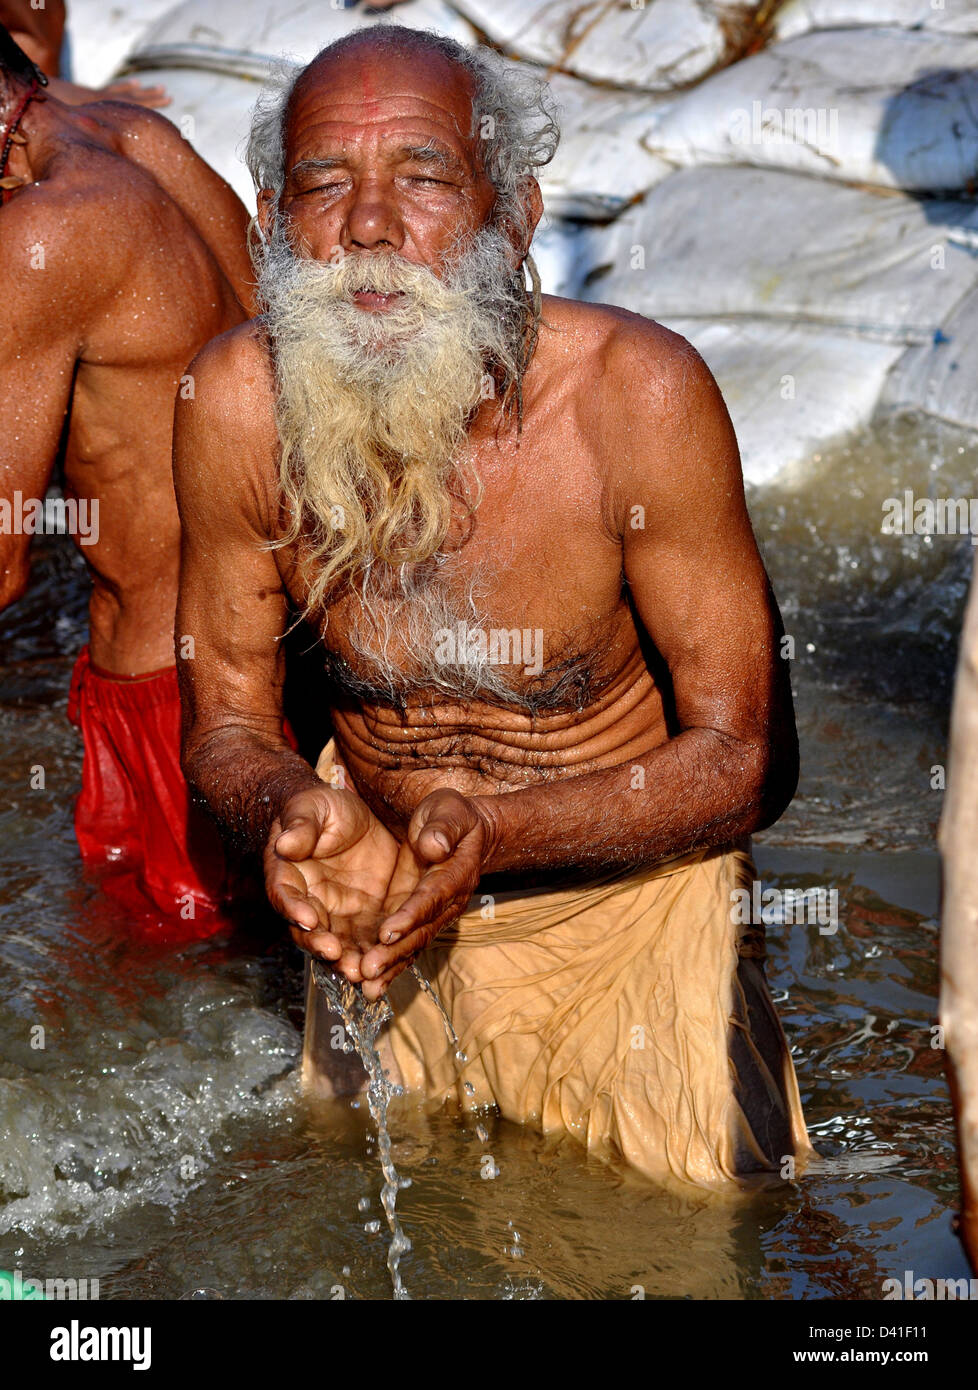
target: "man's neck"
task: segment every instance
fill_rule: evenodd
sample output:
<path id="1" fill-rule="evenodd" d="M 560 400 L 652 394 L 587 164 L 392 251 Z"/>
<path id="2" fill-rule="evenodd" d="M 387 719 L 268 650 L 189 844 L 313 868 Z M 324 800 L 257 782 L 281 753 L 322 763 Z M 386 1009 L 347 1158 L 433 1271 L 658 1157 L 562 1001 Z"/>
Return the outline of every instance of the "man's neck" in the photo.
<path id="1" fill-rule="evenodd" d="M 37 134 L 31 130 L 35 102 L 44 101 L 43 89 L 37 84 L 7 76 L 0 94 L 0 162 L 4 166 L 0 171 L 2 181 L 17 179 L 19 184 L 3 188 L 4 200 L 14 187 L 30 182 L 33 176 L 32 155 L 37 156 L 37 139 L 33 141 L 35 149 L 28 151 L 28 136 Z"/>

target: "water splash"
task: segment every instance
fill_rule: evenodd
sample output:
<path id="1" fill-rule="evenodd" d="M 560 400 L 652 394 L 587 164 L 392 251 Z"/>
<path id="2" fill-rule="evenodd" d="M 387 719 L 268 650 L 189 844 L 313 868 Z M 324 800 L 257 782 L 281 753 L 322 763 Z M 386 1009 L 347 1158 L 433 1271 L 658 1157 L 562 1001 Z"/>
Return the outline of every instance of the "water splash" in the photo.
<path id="1" fill-rule="evenodd" d="M 413 1247 L 402 1228 L 396 1210 L 396 1201 L 401 1182 L 392 1158 L 391 1141 L 387 1123 L 389 1103 L 394 1096 L 403 1093 L 403 1088 L 392 1083 L 383 1066 L 375 1043 L 381 1028 L 394 1014 L 386 997 L 373 1002 L 365 1001 L 361 991 L 316 959 L 311 965 L 314 982 L 343 1020 L 346 1035 L 352 1042 L 368 1074 L 367 1100 L 370 1113 L 377 1130 L 378 1153 L 384 1178 L 381 1194 L 381 1201 L 391 1234 L 387 1262 L 395 1300 L 408 1300 L 410 1296 L 402 1281 L 399 1269 L 401 1257 Z M 371 1233 L 380 1229 L 379 1222 L 367 1222 L 364 1229 Z"/>
<path id="2" fill-rule="evenodd" d="M 445 1007 L 439 996 L 430 983 L 419 970 L 416 964 L 412 964 L 409 969 L 421 988 L 435 1004 L 443 1020 L 449 1041 L 454 1051 L 455 1058 L 461 1065 L 469 1060 L 460 1045 L 460 1041 Z"/>
<path id="3" fill-rule="evenodd" d="M 414 977 L 422 989 L 435 1004 L 444 1022 L 447 1037 L 453 1050 L 455 1059 L 461 1069 L 469 1060 L 467 1055 L 460 1045 L 460 1041 L 452 1023 L 451 1019 L 440 998 L 427 979 L 421 973 L 413 963 L 409 968 Z M 467 1081 L 462 1081 L 466 1096 L 473 1097 L 475 1093 L 475 1088 L 473 1084 Z"/>

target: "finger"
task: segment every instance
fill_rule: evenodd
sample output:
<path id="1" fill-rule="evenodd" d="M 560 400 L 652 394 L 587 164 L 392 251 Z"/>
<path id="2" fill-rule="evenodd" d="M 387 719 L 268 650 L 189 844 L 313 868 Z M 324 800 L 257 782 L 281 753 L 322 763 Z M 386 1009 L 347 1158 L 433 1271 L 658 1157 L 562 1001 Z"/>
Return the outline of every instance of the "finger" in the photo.
<path id="1" fill-rule="evenodd" d="M 103 90 L 104 95 L 135 101 L 157 101 L 169 98 L 166 89 L 162 84 L 151 85 L 143 84 L 137 79 L 122 79 L 107 85 Z"/>
<path id="2" fill-rule="evenodd" d="M 414 841 L 415 848 L 421 857 L 431 863 L 439 863 L 447 859 L 456 847 L 460 837 L 452 837 L 452 828 L 439 821 L 428 824 L 421 828 Z"/>
<path id="3" fill-rule="evenodd" d="M 346 792 L 324 788 L 325 794 L 311 793 L 294 798 L 285 809 L 281 831 L 275 842 L 275 849 L 280 856 L 295 862 L 314 857 L 322 858 L 342 853 L 357 844 L 369 827 L 369 814 L 364 804 Z"/>
<path id="4" fill-rule="evenodd" d="M 350 983 L 359 984 L 362 980 L 362 971 L 361 967 L 362 957 L 360 952 L 346 948 L 342 953 L 337 962 L 335 967 Z"/>
<path id="5" fill-rule="evenodd" d="M 447 922 L 463 910 L 478 882 L 477 856 L 458 851 L 448 865 L 435 865 L 425 873 L 409 896 L 381 923 L 378 933 L 379 940 L 389 944 L 399 940 L 409 932 L 448 913 Z"/>
<path id="6" fill-rule="evenodd" d="M 343 951 L 343 945 L 336 936 L 326 930 L 311 931 L 298 927 L 293 922 L 290 926 L 290 933 L 295 944 L 305 951 L 335 965 L 341 958 Z"/>
<path id="7" fill-rule="evenodd" d="M 410 959 L 404 959 L 394 965 L 381 976 L 376 979 L 363 981 L 362 992 L 365 999 L 372 1003 L 386 994 L 393 981 L 410 965 Z"/>
<path id="8" fill-rule="evenodd" d="M 379 941 L 389 946 L 400 941 L 442 913 L 450 901 L 454 900 L 454 884 L 441 886 L 431 881 L 431 875 L 426 875 L 406 901 L 381 923 L 378 933 Z"/>
<path id="9" fill-rule="evenodd" d="M 293 883 L 270 876 L 266 886 L 269 899 L 272 905 L 279 914 L 307 931 L 313 931 L 328 926 L 328 922 L 323 922 L 320 906 L 304 890 Z"/>
<path id="10" fill-rule="evenodd" d="M 274 850 L 281 858 L 296 862 L 311 858 L 319 840 L 322 828 L 322 817 L 309 811 L 297 810 L 287 814 L 280 833 L 275 840 Z"/>
<path id="11" fill-rule="evenodd" d="M 433 863 L 443 862 L 455 851 L 465 837 L 477 824 L 476 817 L 463 797 L 452 791 L 442 791 L 425 798 L 416 811 L 408 830 L 408 839 L 421 858 Z"/>
<path id="12" fill-rule="evenodd" d="M 364 981 L 380 979 L 395 966 L 401 969 L 430 944 L 442 929 L 457 917 L 458 913 L 453 907 L 441 914 L 434 920 L 401 937 L 396 943 L 376 945 L 364 953 L 361 963 L 361 970 Z"/>

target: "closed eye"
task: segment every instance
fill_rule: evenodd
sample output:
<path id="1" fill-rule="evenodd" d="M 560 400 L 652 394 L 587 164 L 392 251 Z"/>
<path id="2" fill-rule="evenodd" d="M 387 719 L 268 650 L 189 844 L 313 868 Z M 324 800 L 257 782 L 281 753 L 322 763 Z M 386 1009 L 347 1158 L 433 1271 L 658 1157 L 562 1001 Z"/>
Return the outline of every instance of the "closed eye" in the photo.
<path id="1" fill-rule="evenodd" d="M 342 188 L 346 180 L 337 180 L 330 183 L 321 183 L 305 189 L 300 190 L 295 196 L 300 197 L 323 193 L 327 193 Z"/>

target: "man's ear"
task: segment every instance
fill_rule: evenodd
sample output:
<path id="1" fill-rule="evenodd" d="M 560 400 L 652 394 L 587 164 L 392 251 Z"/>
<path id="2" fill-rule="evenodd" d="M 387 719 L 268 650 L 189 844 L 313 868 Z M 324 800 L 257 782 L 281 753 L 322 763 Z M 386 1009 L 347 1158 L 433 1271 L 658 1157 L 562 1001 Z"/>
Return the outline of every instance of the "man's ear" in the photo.
<path id="1" fill-rule="evenodd" d="M 277 196 L 274 190 L 265 187 L 257 192 L 257 210 L 256 219 L 263 240 L 267 240 L 271 232 L 272 224 L 276 210 Z"/>
<path id="2" fill-rule="evenodd" d="M 516 267 L 522 265 L 528 255 L 534 232 L 543 212 L 543 201 L 538 182 L 534 177 L 527 175 L 520 181 L 519 196 L 525 222 L 515 223 L 511 217 L 505 215 L 497 225 L 505 234 L 512 248 L 512 264 Z"/>
<path id="3" fill-rule="evenodd" d="M 542 195 L 538 181 L 533 176 L 527 176 L 521 181 L 520 194 L 525 211 L 526 225 L 525 244 L 517 248 L 520 261 L 524 260 L 529 251 L 535 230 L 543 213 L 544 207 Z"/>

